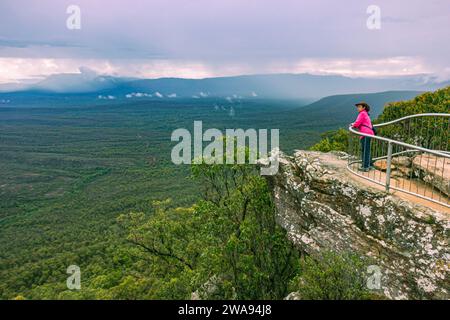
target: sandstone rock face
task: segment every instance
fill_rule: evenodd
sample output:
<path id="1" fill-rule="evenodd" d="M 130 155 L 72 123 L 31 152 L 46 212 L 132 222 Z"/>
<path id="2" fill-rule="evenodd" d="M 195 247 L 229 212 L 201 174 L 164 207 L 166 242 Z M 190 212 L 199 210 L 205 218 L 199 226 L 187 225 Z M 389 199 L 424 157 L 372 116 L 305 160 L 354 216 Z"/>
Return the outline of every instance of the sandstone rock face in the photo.
<path id="1" fill-rule="evenodd" d="M 278 223 L 287 230 L 289 238 L 301 249 L 312 255 L 316 254 L 321 250 L 348 251 L 355 252 L 368 259 L 381 270 L 381 287 L 378 292 L 392 299 L 450 299 L 450 255 L 448 243 L 450 222 L 448 213 L 424 207 L 388 194 L 351 174 L 346 168 L 346 161 L 340 159 L 343 154 L 297 151 L 292 158 L 280 153 L 280 168 L 276 175 L 266 177 L 271 186 L 277 210 Z M 289 299 L 296 299 L 295 295 L 290 295 Z"/>

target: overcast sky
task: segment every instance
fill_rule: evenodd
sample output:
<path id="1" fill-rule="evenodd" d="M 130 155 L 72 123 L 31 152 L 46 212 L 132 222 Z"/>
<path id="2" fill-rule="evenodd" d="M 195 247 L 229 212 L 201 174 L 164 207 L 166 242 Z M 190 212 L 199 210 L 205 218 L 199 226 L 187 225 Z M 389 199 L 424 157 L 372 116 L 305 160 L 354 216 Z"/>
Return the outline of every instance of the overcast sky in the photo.
<path id="1" fill-rule="evenodd" d="M 401 0 L 397 1 L 333 0 L 132 0 L 0 0 L 0 83 L 33 80 L 52 73 L 77 72 L 83 66 L 104 74 L 153 78 L 167 76 L 196 78 L 227 75 L 288 72 L 294 73 L 307 72 L 318 74 L 340 74 L 350 76 L 381 76 L 429 73 L 448 80 L 450 73 L 450 0 Z M 71 30 L 66 27 L 68 5 L 78 5 L 81 10 L 81 30 Z M 366 12 L 368 5 L 377 5 L 381 10 L 381 28 L 377 30 L 367 28 L 366 22 L 370 15 Z"/>

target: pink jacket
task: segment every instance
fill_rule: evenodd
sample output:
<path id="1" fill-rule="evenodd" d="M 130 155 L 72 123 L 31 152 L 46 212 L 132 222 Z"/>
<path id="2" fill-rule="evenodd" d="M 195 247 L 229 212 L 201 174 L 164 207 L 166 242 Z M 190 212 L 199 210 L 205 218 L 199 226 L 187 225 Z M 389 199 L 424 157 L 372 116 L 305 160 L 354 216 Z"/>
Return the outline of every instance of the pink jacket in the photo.
<path id="1" fill-rule="evenodd" d="M 372 129 L 372 124 L 369 116 L 366 110 L 364 110 L 359 113 L 357 118 L 355 122 L 352 125 L 353 128 L 357 128 L 360 132 L 372 135 L 374 135 L 374 133 Z"/>

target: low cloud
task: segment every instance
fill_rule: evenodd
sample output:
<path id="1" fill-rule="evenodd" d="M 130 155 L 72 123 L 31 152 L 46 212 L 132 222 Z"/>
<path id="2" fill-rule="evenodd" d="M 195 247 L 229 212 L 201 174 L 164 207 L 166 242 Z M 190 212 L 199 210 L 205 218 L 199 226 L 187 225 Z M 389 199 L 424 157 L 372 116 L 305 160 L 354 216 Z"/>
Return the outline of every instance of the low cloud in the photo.
<path id="1" fill-rule="evenodd" d="M 256 61 L 252 63 L 229 62 L 228 65 L 220 65 L 204 63 L 197 61 L 163 60 L 114 60 L 92 59 L 66 59 L 0 58 L 0 83 L 23 83 L 38 82 L 51 75 L 67 73 L 79 74 L 88 80 L 101 75 L 135 78 L 151 78 L 172 77 L 200 79 L 209 77 L 226 76 L 233 76 L 247 74 L 292 73 L 307 73 L 319 75 L 341 75 L 351 77 L 383 77 L 427 74 L 441 80 L 448 80 L 450 76 L 450 67 L 442 68 L 439 64 L 429 65 L 423 58 L 411 56 L 399 56 L 374 59 L 336 58 L 308 58 L 293 60 Z M 208 92 L 201 92 L 196 95 L 202 97 L 208 96 Z M 233 68 L 228 67 L 233 64 Z"/>
<path id="2" fill-rule="evenodd" d="M 152 95 L 147 93 L 139 92 L 134 92 L 132 93 L 126 94 L 126 98 L 139 98 L 148 97 L 152 97 Z"/>
<path id="3" fill-rule="evenodd" d="M 111 95 L 98 95 L 98 97 L 97 98 L 101 100 L 115 100 L 116 98 L 115 96 Z"/>

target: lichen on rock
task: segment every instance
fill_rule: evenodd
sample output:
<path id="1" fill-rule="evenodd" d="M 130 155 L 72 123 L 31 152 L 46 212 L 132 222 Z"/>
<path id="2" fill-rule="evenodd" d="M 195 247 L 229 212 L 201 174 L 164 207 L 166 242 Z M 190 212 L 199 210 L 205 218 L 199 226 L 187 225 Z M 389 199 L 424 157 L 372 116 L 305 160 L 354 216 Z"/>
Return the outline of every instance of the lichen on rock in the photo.
<path id="1" fill-rule="evenodd" d="M 326 153 L 307 151 L 296 151 L 293 156 L 287 156 L 280 152 L 280 168 L 276 175 L 266 177 L 271 187 L 277 211 L 277 219 L 280 225 L 286 229 L 289 239 L 301 249 L 309 254 L 318 254 L 321 250 L 350 251 L 371 259 L 381 269 L 382 275 L 381 287 L 378 293 L 382 293 L 392 299 L 449 299 L 450 284 L 449 280 L 450 254 L 448 247 L 448 239 L 450 223 L 449 213 L 424 206 L 385 192 L 381 189 L 351 174 L 346 168 L 345 153 Z"/>

